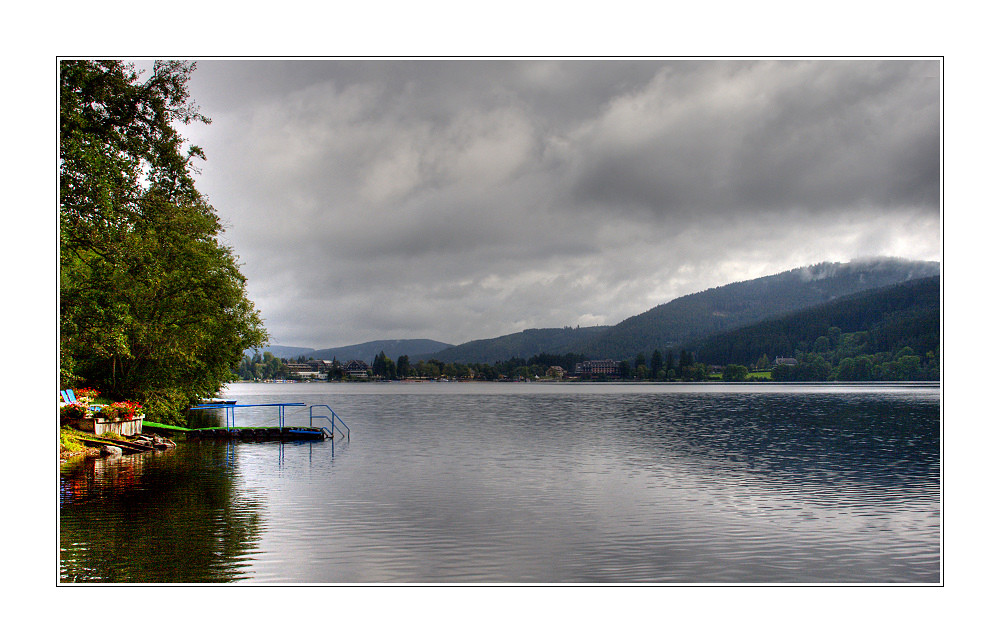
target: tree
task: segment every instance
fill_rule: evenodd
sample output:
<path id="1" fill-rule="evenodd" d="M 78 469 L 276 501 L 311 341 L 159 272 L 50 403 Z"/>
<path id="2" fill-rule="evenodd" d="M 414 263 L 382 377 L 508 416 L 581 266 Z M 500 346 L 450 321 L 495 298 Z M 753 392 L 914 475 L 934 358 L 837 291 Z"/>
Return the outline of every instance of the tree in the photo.
<path id="1" fill-rule="evenodd" d="M 91 385 L 112 399 L 129 399 L 141 402 L 150 418 L 178 422 L 186 405 L 199 398 L 213 396 L 231 376 L 246 349 L 261 346 L 268 340 L 259 313 L 246 295 L 245 282 L 232 249 L 218 241 L 223 228 L 213 208 L 193 185 L 193 159 L 205 157 L 197 146 L 184 151 L 174 123 L 209 122 L 190 99 L 187 86 L 194 65 L 157 61 L 144 81 L 131 65 L 116 61 L 62 61 L 60 68 L 60 373 L 61 386 Z"/>
<path id="2" fill-rule="evenodd" d="M 371 370 L 374 376 L 383 379 L 395 379 L 396 375 L 396 363 L 392 361 L 389 357 L 385 355 L 384 351 L 381 351 L 372 361 Z"/>
<path id="3" fill-rule="evenodd" d="M 664 365 L 662 355 L 658 349 L 653 351 L 651 358 L 649 370 L 652 377 L 662 379 L 664 376 L 659 373 L 664 370 Z"/>
<path id="4" fill-rule="evenodd" d="M 774 381 L 793 381 L 795 373 L 794 372 L 796 367 L 791 366 L 787 364 L 778 364 L 771 370 L 771 379 Z"/>
<path id="5" fill-rule="evenodd" d="M 868 381 L 872 379 L 874 370 L 874 366 L 871 360 L 865 356 L 860 356 L 856 358 L 847 357 L 840 361 L 835 372 L 835 379 L 839 381 Z"/>
<path id="6" fill-rule="evenodd" d="M 681 376 L 684 381 L 703 381 L 708 379 L 708 370 L 705 364 L 692 362 L 690 365 L 686 366 L 681 369 Z"/>
<path id="7" fill-rule="evenodd" d="M 734 364 L 729 364 L 724 368 L 723 375 L 723 380 L 726 381 L 739 382 L 745 380 L 748 374 L 748 370 L 746 366 Z"/>
<path id="8" fill-rule="evenodd" d="M 411 371 L 408 355 L 400 355 L 397 359 L 396 366 L 396 370 L 398 378 L 404 379 L 410 375 L 410 369 Z"/>

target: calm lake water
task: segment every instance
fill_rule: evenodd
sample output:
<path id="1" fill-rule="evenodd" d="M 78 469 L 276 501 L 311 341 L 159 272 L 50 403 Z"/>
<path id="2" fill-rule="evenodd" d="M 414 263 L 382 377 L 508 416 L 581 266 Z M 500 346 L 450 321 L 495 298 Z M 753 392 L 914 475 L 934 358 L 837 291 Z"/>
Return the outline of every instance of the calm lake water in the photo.
<path id="1" fill-rule="evenodd" d="M 885 386 L 468 384 L 460 383 L 340 384 L 231 384 L 224 395 L 241 403 L 300 402 L 331 405 L 351 428 L 350 438 L 308 443 L 186 441 L 173 451 L 105 460 L 78 460 L 62 466 L 60 489 L 60 582 L 316 583 L 940 583 L 940 393 L 937 387 Z M 274 409 L 236 409 L 238 425 L 277 425 Z M 308 411 L 287 411 L 286 424 L 308 424 Z"/>

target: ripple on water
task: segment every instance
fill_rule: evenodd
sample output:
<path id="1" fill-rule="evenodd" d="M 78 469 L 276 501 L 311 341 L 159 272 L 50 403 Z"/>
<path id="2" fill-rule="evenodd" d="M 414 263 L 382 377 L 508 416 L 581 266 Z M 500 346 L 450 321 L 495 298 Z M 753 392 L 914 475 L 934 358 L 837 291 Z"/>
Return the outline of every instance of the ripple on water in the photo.
<path id="1" fill-rule="evenodd" d="M 311 444 L 187 444 L 168 459 L 143 459 L 63 474 L 60 490 L 62 552 L 61 575 L 64 580 L 303 583 L 374 582 L 648 582 L 711 583 L 810 582 L 938 582 L 940 555 L 939 405 L 936 395 L 852 390 L 836 393 L 658 392 L 652 387 L 590 389 L 544 388 L 434 388 L 327 387 L 300 386 L 302 402 L 313 403 L 326 391 L 337 391 L 337 410 L 352 425 L 352 440 Z M 102 554 L 110 540 L 127 536 L 148 556 L 117 562 Z M 289 401 L 287 392 L 239 395 L 241 402 Z"/>

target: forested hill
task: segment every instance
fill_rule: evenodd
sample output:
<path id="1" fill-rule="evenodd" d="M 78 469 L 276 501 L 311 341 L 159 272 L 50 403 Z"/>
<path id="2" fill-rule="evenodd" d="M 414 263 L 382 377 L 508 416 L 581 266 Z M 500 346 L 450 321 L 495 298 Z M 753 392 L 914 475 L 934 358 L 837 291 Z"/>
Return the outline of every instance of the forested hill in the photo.
<path id="1" fill-rule="evenodd" d="M 266 346 L 258 351 L 260 353 L 269 352 L 277 358 L 296 359 L 300 357 L 306 357 L 310 359 L 336 359 L 342 362 L 358 359 L 370 362 L 378 353 L 383 352 L 391 359 L 395 360 L 401 355 L 413 355 L 431 353 L 453 346 L 446 343 L 428 339 L 397 340 L 378 340 L 352 345 L 322 349 L 276 345 Z M 250 358 L 255 352 L 250 349 L 243 353 Z"/>
<path id="2" fill-rule="evenodd" d="M 775 275 L 731 284 L 684 296 L 625 320 L 593 338 L 568 347 L 572 351 L 596 358 L 631 359 L 639 353 L 649 355 L 655 350 L 663 351 L 667 346 L 679 346 L 707 336 L 797 311 L 857 292 L 939 274 L 939 263 L 911 261 L 898 259 L 878 259 L 845 263 L 824 263 L 788 271 Z"/>
<path id="3" fill-rule="evenodd" d="M 478 363 L 489 364 L 514 358 L 526 358 L 543 353 L 558 354 L 569 353 L 574 345 L 580 344 L 607 330 L 607 326 L 590 327 L 534 329 L 490 339 L 477 340 L 451 347 L 431 355 L 410 355 L 411 359 L 432 358 L 447 363 Z"/>
<path id="4" fill-rule="evenodd" d="M 908 347 L 918 356 L 925 356 L 932 351 L 939 355 L 940 331 L 940 277 L 930 277 L 854 294 L 795 313 L 703 339 L 686 346 L 689 351 L 694 351 L 697 361 L 709 364 L 737 364 L 751 366 L 765 354 L 771 360 L 778 356 L 791 357 L 805 353 L 823 353 L 839 348 L 843 355 L 835 355 L 834 366 L 837 358 L 858 354 L 895 353 Z M 856 333 L 850 342 L 840 340 Z"/>
<path id="5" fill-rule="evenodd" d="M 278 358 L 293 359 L 303 355 L 310 355 L 314 352 L 313 348 L 278 345 L 268 345 L 256 351 L 253 349 L 246 349 L 243 354 L 248 357 L 252 357 L 256 352 L 261 354 L 268 352 Z"/>
<path id="6" fill-rule="evenodd" d="M 335 358 L 339 361 L 344 362 L 354 359 L 363 360 L 370 363 L 375 356 L 381 352 L 394 361 L 401 355 L 415 355 L 435 352 L 451 346 L 451 344 L 428 339 L 411 339 L 409 340 L 378 340 L 354 345 L 323 349 L 313 351 L 309 356 L 316 359 L 326 359 L 331 360 Z"/>

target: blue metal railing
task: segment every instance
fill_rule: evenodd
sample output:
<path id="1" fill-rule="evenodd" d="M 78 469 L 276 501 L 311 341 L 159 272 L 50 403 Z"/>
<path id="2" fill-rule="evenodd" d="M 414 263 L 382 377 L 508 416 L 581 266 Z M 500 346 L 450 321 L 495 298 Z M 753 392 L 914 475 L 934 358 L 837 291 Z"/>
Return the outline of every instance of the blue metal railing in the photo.
<path id="1" fill-rule="evenodd" d="M 350 427 L 335 412 L 331 407 L 325 404 L 318 404 L 309 406 L 310 418 L 310 427 L 314 427 L 314 419 L 321 419 L 329 422 L 331 429 L 328 434 L 331 438 L 335 437 L 334 431 L 340 433 L 342 437 L 350 438 Z M 337 427 L 336 422 L 338 421 L 347 431 L 346 435 Z M 328 416 L 321 411 L 316 411 L 316 409 L 325 409 L 330 412 Z M 326 433 L 325 427 L 318 427 Z"/>
<path id="2" fill-rule="evenodd" d="M 318 428 L 326 435 L 333 438 L 337 432 L 343 437 L 350 439 L 350 428 L 343 420 L 328 404 L 317 404 L 309 406 L 309 427 Z M 297 407 L 306 406 L 302 401 L 292 403 L 244 404 L 208 404 L 193 406 L 189 410 L 223 409 L 225 412 L 226 428 L 230 430 L 235 426 L 235 408 L 262 407 L 276 407 L 278 411 L 278 417 L 279 427 L 285 427 L 285 408 L 291 406 Z M 314 423 L 315 419 L 326 420 L 330 425 L 329 431 L 323 426 L 315 427 Z M 337 425 L 337 421 L 347 430 L 346 435 Z M 325 409 L 330 413 L 328 415 L 317 409 Z"/>
<path id="3" fill-rule="evenodd" d="M 305 406 L 304 402 L 296 402 L 292 403 L 249 404 L 234 404 L 222 405 L 212 404 L 192 406 L 189 410 L 222 409 L 226 411 L 226 427 L 229 428 L 235 425 L 235 408 L 260 407 L 277 407 L 279 426 L 284 428 L 284 413 L 285 407 L 294 406 Z"/>

